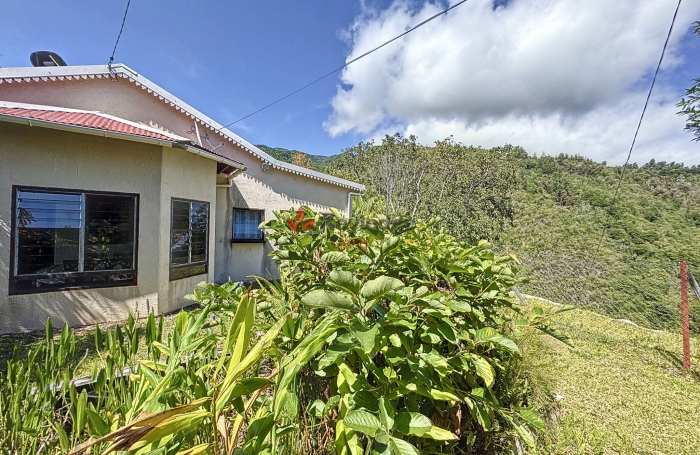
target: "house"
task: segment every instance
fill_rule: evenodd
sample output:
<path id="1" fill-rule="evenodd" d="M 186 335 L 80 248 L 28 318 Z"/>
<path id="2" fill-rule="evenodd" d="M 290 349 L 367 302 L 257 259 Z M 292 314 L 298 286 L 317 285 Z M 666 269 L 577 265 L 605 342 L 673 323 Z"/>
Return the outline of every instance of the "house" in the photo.
<path id="1" fill-rule="evenodd" d="M 125 65 L 0 68 L 0 333 L 42 329 L 48 316 L 57 326 L 65 322 L 73 326 L 124 319 L 130 312 L 138 316 L 171 312 L 187 304 L 183 298 L 201 281 L 249 280 L 251 275 L 276 276 L 276 264 L 267 257 L 273 247 L 258 228 L 259 223 L 274 216 L 273 211 L 306 205 L 323 212 L 333 207 L 348 213 L 351 196 L 365 191 L 363 185 L 278 161 Z"/>

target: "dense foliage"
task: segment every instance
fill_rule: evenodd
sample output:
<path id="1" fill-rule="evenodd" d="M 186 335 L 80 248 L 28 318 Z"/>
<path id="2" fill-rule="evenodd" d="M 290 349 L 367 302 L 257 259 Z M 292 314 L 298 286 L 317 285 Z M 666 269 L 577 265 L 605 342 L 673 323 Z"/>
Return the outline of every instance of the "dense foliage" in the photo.
<path id="1" fill-rule="evenodd" d="M 507 335 L 516 325 L 535 325 L 548 332 L 541 310 L 529 320 L 510 317 L 518 314 L 506 292 L 516 282 L 512 256 L 497 256 L 485 241 L 476 246 L 458 242 L 444 229 L 434 229 L 437 220 L 413 227 L 404 220 L 389 223 L 386 218 L 364 222 L 342 220 L 339 216 L 322 219 L 305 209 L 283 213 L 265 224 L 269 237 L 284 248 L 271 254 L 279 261 L 283 279 L 280 294 L 286 296 L 284 310 L 300 314 L 287 320 L 294 326 L 286 328 L 290 344 L 309 329 L 332 321 L 334 329 L 323 354 L 310 363 L 317 376 L 328 378 L 331 390 L 327 401 L 310 402 L 309 411 L 320 417 L 327 416 L 330 404 L 337 404 L 335 443 L 338 454 L 376 453 L 381 454 L 450 453 L 495 453 L 512 445 L 514 438 L 534 445 L 530 429 L 543 427 L 539 418 L 525 406 L 527 387 L 518 371 L 519 348 Z M 291 296 L 302 296 L 297 304 Z"/>
<path id="2" fill-rule="evenodd" d="M 23 359 L 17 354 L 8 364 L 7 375 L 0 376 L 0 450 L 4 453 L 65 453 L 198 454 L 333 453 L 344 454 L 491 453 L 534 444 L 533 430 L 544 428 L 541 420 L 527 405 L 528 382 L 520 369 L 520 351 L 516 341 L 523 326 L 533 326 L 564 340 L 547 325 L 547 315 L 539 308 L 527 316 L 514 307 L 506 292 L 516 280 L 512 257 L 496 255 L 485 241 L 475 246 L 457 242 L 444 230 L 422 223 L 373 221 L 364 223 L 342 219 L 339 213 L 325 217 L 304 208 L 279 214 L 277 219 L 266 223 L 270 238 L 282 248 L 272 253 L 280 262 L 282 280 L 253 291 L 231 282 L 223 285 L 202 283 L 189 298 L 202 306 L 196 311 L 178 313 L 172 333 L 164 337 L 163 324 L 151 315 L 141 330 L 130 317 L 126 326 L 103 331 L 97 326 L 93 339 L 100 358 L 86 384 L 73 381 L 76 353 L 74 334 L 65 327 L 57 340 L 48 321 L 45 342 Z"/>
<path id="3" fill-rule="evenodd" d="M 694 84 L 685 92 L 678 105 L 681 109 L 677 114 L 687 116 L 688 119 L 685 128 L 686 131 L 694 134 L 696 141 L 700 141 L 700 76 L 694 80 Z M 695 33 L 700 37 L 700 21 L 695 23 Z"/>
<path id="4" fill-rule="evenodd" d="M 297 150 L 292 150 L 276 147 L 272 147 L 261 144 L 256 145 L 256 146 L 276 159 L 287 162 L 293 163 L 296 156 L 298 161 L 300 155 L 303 155 L 308 162 L 304 161 L 304 165 L 301 167 L 308 167 L 307 164 L 310 165 L 310 168 L 317 171 L 323 172 L 327 166 L 334 158 L 333 156 L 313 155 L 306 154 Z"/>
<path id="5" fill-rule="evenodd" d="M 520 147 L 508 146 L 486 149 L 464 146 L 450 138 L 436 142 L 434 147 L 419 146 L 415 136 L 405 137 L 397 134 L 393 136 L 386 136 L 378 146 L 373 142 L 361 143 L 344 151 L 333 160 L 326 170 L 336 175 L 366 184 L 368 198 L 379 198 L 378 208 L 388 219 L 406 216 L 428 219 L 440 217 L 442 226 L 459 239 L 474 242 L 484 238 L 495 239 L 513 217 L 512 200 L 511 194 L 516 182 L 516 158 L 527 155 Z"/>
<path id="6" fill-rule="evenodd" d="M 641 166 L 634 164 L 626 168 L 619 194 L 613 207 L 612 203 L 621 168 L 607 166 L 579 156 L 560 155 L 556 157 L 525 158 L 520 161 L 520 183 L 515 195 L 516 214 L 513 226 L 506 229 L 499 244 L 502 249 L 516 252 L 521 260 L 524 274 L 532 278 L 532 282 L 521 286 L 525 291 L 560 302 L 590 306 L 597 311 L 621 318 L 625 318 L 652 328 L 673 328 L 679 325 L 679 294 L 678 261 L 687 260 L 692 270 L 700 271 L 700 253 L 697 246 L 700 242 L 700 166 L 685 167 L 680 163 L 657 162 L 653 160 Z M 700 332 L 697 319 L 700 309 L 695 299 L 691 299 L 695 318 L 690 322 L 695 333 Z"/>

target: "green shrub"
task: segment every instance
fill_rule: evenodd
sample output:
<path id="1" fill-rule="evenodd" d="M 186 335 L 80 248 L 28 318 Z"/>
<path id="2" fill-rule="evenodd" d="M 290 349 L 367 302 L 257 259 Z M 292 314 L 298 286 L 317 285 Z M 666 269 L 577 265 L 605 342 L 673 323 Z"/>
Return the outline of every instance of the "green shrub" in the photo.
<path id="1" fill-rule="evenodd" d="M 292 333 L 303 333 L 306 326 L 333 326 L 322 354 L 313 359 L 311 366 L 318 376 L 331 379 L 332 391 L 330 398 L 309 403 L 307 411 L 317 418 L 334 415 L 336 453 L 357 455 L 371 448 L 372 453 L 400 454 L 423 453 L 450 453 L 456 450 L 479 453 L 511 445 L 516 438 L 534 445 L 531 429 L 542 428 L 542 421 L 526 407 L 526 387 L 513 391 L 514 378 L 507 375 L 520 356 L 517 344 L 506 336 L 515 323 L 509 316 L 517 313 L 507 292 L 515 282 L 514 258 L 496 255 L 486 241 L 474 246 L 458 242 L 444 230 L 433 227 L 439 220 L 411 225 L 405 220 L 343 220 L 336 211 L 332 217 L 321 218 L 306 207 L 276 214 L 277 219 L 262 224 L 270 239 L 282 248 L 271 254 L 279 263 L 285 295 L 299 296 L 290 310 L 297 312 Z M 531 324 L 521 318 L 517 324 Z M 275 401 L 286 399 L 276 395 Z"/>

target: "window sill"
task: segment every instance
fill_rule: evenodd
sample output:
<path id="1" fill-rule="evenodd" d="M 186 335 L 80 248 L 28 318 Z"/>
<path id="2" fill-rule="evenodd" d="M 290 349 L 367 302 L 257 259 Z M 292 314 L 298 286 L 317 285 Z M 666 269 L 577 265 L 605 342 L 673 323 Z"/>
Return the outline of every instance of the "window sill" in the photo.
<path id="1" fill-rule="evenodd" d="M 263 238 L 261 239 L 233 239 L 231 240 L 231 244 L 257 244 L 263 244 L 267 241 Z"/>

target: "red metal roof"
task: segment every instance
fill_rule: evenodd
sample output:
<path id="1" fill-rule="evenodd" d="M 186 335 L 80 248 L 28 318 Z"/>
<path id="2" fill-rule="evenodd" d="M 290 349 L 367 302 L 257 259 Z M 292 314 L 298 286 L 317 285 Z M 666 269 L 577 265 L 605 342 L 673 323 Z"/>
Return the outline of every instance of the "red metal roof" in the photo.
<path id="1" fill-rule="evenodd" d="M 0 114 L 8 115 L 23 118 L 41 120 L 55 123 L 85 127 L 101 130 L 151 138 L 173 142 L 177 142 L 174 138 L 145 129 L 141 128 L 103 116 L 97 113 L 31 109 L 0 106 Z"/>

